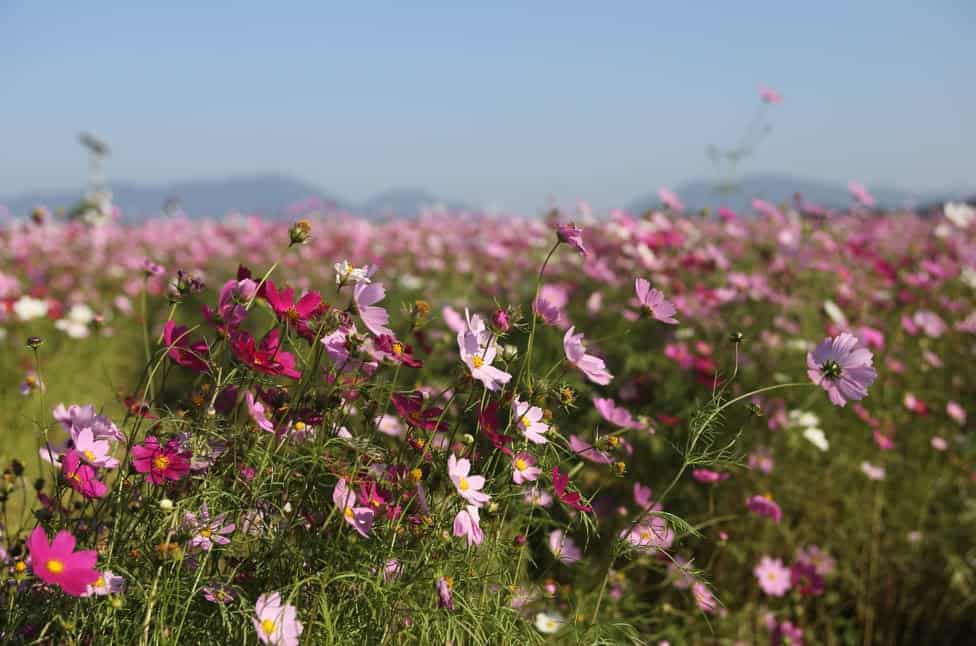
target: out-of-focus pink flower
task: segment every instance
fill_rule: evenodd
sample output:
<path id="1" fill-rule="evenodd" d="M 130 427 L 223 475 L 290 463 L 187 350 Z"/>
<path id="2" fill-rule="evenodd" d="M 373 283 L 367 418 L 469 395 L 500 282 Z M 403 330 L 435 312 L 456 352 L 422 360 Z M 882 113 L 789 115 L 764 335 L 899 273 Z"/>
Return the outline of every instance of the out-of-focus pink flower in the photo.
<path id="1" fill-rule="evenodd" d="M 784 596 L 791 586 L 791 577 L 790 570 L 785 567 L 781 559 L 763 556 L 755 568 L 754 573 L 763 592 L 771 596 L 780 597 Z"/>
<path id="2" fill-rule="evenodd" d="M 783 98 L 780 92 L 760 83 L 758 90 L 761 99 L 764 103 L 771 104 L 778 104 L 782 102 Z"/>
<path id="3" fill-rule="evenodd" d="M 782 512 L 778 504 L 769 496 L 754 495 L 747 499 L 746 503 L 749 510 L 758 515 L 770 518 L 778 523 L 782 520 Z"/>
<path id="4" fill-rule="evenodd" d="M 876 380 L 877 374 L 872 366 L 873 355 L 870 350 L 860 345 L 860 341 L 851 334 L 845 332 L 834 338 L 826 339 L 807 355 L 808 375 L 815 384 L 820 386 L 827 392 L 832 403 L 842 407 L 850 400 L 859 400 L 867 396 L 867 388 Z"/>
<path id="5" fill-rule="evenodd" d="M 395 334 L 387 325 L 389 321 L 389 315 L 384 308 L 374 305 L 384 299 L 386 294 L 384 287 L 377 283 L 357 283 L 353 289 L 353 301 L 364 325 L 376 336 L 387 335 L 395 338 Z"/>
<path id="6" fill-rule="evenodd" d="M 855 200 L 862 205 L 869 208 L 875 206 L 875 199 L 870 193 L 864 185 L 852 180 L 848 184 L 849 191 Z"/>
<path id="7" fill-rule="evenodd" d="M 190 341 L 189 330 L 186 326 L 177 326 L 173 320 L 168 320 L 164 326 L 163 333 L 163 340 L 168 349 L 167 354 L 173 362 L 197 372 L 206 372 L 208 368 L 206 360 L 209 353 L 209 349 L 205 341 L 201 340 Z"/>
<path id="8" fill-rule="evenodd" d="M 548 544 L 551 552 L 558 560 L 565 564 L 570 565 L 578 561 L 582 558 L 582 552 L 572 539 L 564 534 L 562 529 L 552 530 L 548 537 Z"/>
<path id="9" fill-rule="evenodd" d="M 862 471 L 869 479 L 877 481 L 884 480 L 886 476 L 886 473 L 884 467 L 874 465 L 865 461 L 861 465 L 860 467 Z"/>
<path id="10" fill-rule="evenodd" d="M 674 305 L 666 299 L 661 291 L 651 288 L 649 281 L 642 278 L 635 278 L 635 288 L 638 300 L 642 306 L 648 309 L 654 318 L 664 323 L 678 325 L 678 320 L 673 317 L 677 310 Z"/>
<path id="11" fill-rule="evenodd" d="M 583 229 L 579 228 L 572 222 L 567 224 L 561 224 L 557 226 L 557 236 L 560 242 L 570 245 L 575 249 L 583 256 L 587 256 L 587 251 L 584 245 L 582 238 Z"/>
<path id="12" fill-rule="evenodd" d="M 676 213 L 681 213 L 685 210 L 685 205 L 674 191 L 666 187 L 661 187 L 658 191 L 658 196 L 661 201 L 667 208 Z"/>
<path id="13" fill-rule="evenodd" d="M 593 402 L 596 409 L 605 420 L 618 427 L 628 429 L 640 429 L 645 428 L 645 425 L 635 420 L 628 410 L 616 404 L 613 399 L 607 398 L 593 398 Z"/>
<path id="14" fill-rule="evenodd" d="M 608 385 L 614 376 L 608 371 L 603 360 L 595 355 L 587 354 L 583 342 L 584 334 L 574 334 L 576 328 L 572 325 L 565 334 L 563 342 L 565 355 L 569 362 L 581 370 L 589 380 L 600 385 Z"/>
<path id="15" fill-rule="evenodd" d="M 946 411 L 948 416 L 961 426 L 966 424 L 967 414 L 965 410 L 961 405 L 954 401 L 949 401 L 946 406 Z"/>

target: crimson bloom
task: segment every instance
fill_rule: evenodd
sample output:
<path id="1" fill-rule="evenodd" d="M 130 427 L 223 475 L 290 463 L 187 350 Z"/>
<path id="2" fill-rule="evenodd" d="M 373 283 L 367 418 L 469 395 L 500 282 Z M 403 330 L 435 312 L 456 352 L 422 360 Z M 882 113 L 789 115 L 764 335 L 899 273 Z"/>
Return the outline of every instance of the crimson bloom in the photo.
<path id="1" fill-rule="evenodd" d="M 86 592 L 88 585 L 96 582 L 100 575 L 95 566 L 97 559 L 97 552 L 93 550 L 75 551 L 76 540 L 70 532 L 64 530 L 57 533 L 53 541 L 49 543 L 43 527 L 36 526 L 27 541 L 27 548 L 30 553 L 32 572 L 45 583 L 58 585 L 66 594 L 77 597 L 83 596 Z"/>
<path id="2" fill-rule="evenodd" d="M 147 436 L 142 444 L 132 447 L 133 465 L 137 472 L 147 474 L 147 479 L 155 485 L 163 484 L 166 480 L 175 481 L 179 480 L 189 472 L 190 464 L 190 453 L 181 451 L 179 443 L 174 437 L 163 446 L 155 436 Z"/>
<path id="3" fill-rule="evenodd" d="M 825 589 L 825 585 L 823 577 L 819 574 L 815 566 L 809 563 L 797 561 L 790 567 L 790 579 L 793 589 L 798 590 L 802 596 L 819 596 L 823 594 Z"/>
<path id="4" fill-rule="evenodd" d="M 163 340 L 167 347 L 167 354 L 172 361 L 196 372 L 206 372 L 208 368 L 206 358 L 210 352 L 205 340 L 189 340 L 189 329 L 184 326 L 177 326 L 173 320 L 168 320 L 164 326 L 163 333 Z"/>
<path id="5" fill-rule="evenodd" d="M 443 413 L 443 408 L 431 406 L 425 407 L 426 399 L 420 391 L 405 394 L 397 393 L 392 395 L 392 402 L 398 413 L 409 425 L 429 431 L 445 431 L 444 424 L 437 422 Z"/>
<path id="6" fill-rule="evenodd" d="M 264 297 L 280 320 L 292 327 L 302 336 L 313 342 L 316 333 L 308 326 L 308 321 L 324 313 L 328 306 L 324 303 L 320 294 L 316 292 L 308 292 L 296 300 L 294 288 L 284 288 L 279 291 L 272 280 L 268 279 L 265 284 Z"/>
<path id="7" fill-rule="evenodd" d="M 553 487 L 558 499 L 567 505 L 579 511 L 586 512 L 592 512 L 592 506 L 584 504 L 580 503 L 581 495 L 577 492 L 567 492 L 567 487 L 569 483 L 569 475 L 561 473 L 557 467 L 553 467 Z"/>
<path id="8" fill-rule="evenodd" d="M 241 362 L 259 371 L 272 376 L 283 376 L 294 379 L 300 378 L 302 374 L 295 369 L 295 359 L 292 354 L 281 349 L 280 330 L 276 328 L 264 336 L 260 344 L 256 344 L 254 337 L 242 330 L 236 330 L 232 332 L 230 340 L 233 353 Z"/>

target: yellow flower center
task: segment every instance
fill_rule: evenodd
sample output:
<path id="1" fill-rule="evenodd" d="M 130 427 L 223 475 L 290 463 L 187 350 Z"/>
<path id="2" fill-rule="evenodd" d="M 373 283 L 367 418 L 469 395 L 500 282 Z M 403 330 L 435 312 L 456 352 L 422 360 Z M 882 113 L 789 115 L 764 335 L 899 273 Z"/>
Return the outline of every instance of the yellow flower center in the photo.
<path id="1" fill-rule="evenodd" d="M 26 571 L 27 567 L 25 562 L 23 561 L 19 561 L 15 564 L 14 568 L 17 573 L 22 573 L 22 572 Z"/>
<path id="2" fill-rule="evenodd" d="M 521 458 L 517 458 L 515 462 L 515 467 L 516 465 L 517 470 L 521 471 L 525 470 L 528 466 L 527 461 Z"/>
<path id="3" fill-rule="evenodd" d="M 528 419 L 527 415 L 523 415 L 519 420 L 519 424 L 523 429 L 527 429 L 531 426 L 532 422 Z"/>
<path id="4" fill-rule="evenodd" d="M 105 581 L 103 577 L 99 575 L 99 577 L 92 586 L 96 588 L 104 587 L 105 585 Z"/>
<path id="5" fill-rule="evenodd" d="M 170 459 L 167 455 L 158 455 L 154 457 L 152 463 L 154 468 L 158 470 L 165 470 L 169 467 Z"/>
<path id="6" fill-rule="evenodd" d="M 472 362 L 473 366 L 477 369 L 480 369 L 484 364 L 484 360 L 479 356 L 475 356 L 473 357 L 472 358 Z"/>
<path id="7" fill-rule="evenodd" d="M 346 507 L 344 511 L 344 516 L 348 519 L 353 519 L 354 517 L 354 512 L 352 508 L 350 507 Z"/>
<path id="8" fill-rule="evenodd" d="M 213 534 L 212 530 L 208 528 L 203 528 L 199 533 L 201 537 L 205 538 L 209 538 Z"/>
<path id="9" fill-rule="evenodd" d="M 466 491 L 468 490 L 470 486 L 467 479 L 462 477 L 459 481 L 459 489 L 462 491 Z"/>
<path id="10" fill-rule="evenodd" d="M 650 540 L 651 536 L 650 532 L 645 529 L 639 532 L 639 534 L 641 539 L 645 541 Z"/>
<path id="11" fill-rule="evenodd" d="M 92 451 L 90 450 L 85 450 L 84 453 L 85 458 L 89 461 L 94 461 L 96 457 Z"/>
<path id="12" fill-rule="evenodd" d="M 416 482 L 421 480 L 423 476 L 423 471 L 419 468 L 415 468 L 410 471 L 410 475 L 412 479 Z"/>
<path id="13" fill-rule="evenodd" d="M 392 350 L 394 355 L 398 356 L 402 355 L 404 351 L 404 347 L 402 343 L 397 342 L 392 345 Z"/>
<path id="14" fill-rule="evenodd" d="M 64 564 L 59 560 L 51 559 L 46 562 L 45 566 L 48 571 L 54 574 L 61 574 L 64 570 Z"/>
<path id="15" fill-rule="evenodd" d="M 262 630 L 266 636 L 270 636 L 274 632 L 276 628 L 275 622 L 269 619 L 264 619 L 261 623 Z"/>
<path id="16" fill-rule="evenodd" d="M 298 421 L 294 423 L 294 429 L 299 432 L 303 432 L 306 428 L 306 424 L 302 421 Z"/>

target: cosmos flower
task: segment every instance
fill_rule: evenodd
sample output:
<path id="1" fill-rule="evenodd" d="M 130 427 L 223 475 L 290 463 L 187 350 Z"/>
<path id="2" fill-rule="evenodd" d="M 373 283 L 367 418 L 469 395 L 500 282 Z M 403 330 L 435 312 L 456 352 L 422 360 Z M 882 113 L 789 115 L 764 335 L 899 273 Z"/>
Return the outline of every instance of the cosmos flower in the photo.
<path id="1" fill-rule="evenodd" d="M 427 405 L 427 400 L 423 393 L 418 391 L 407 393 L 394 393 L 390 399 L 398 413 L 408 425 L 428 431 L 446 431 L 446 426 L 438 420 L 443 416 L 443 408 Z"/>
<path id="2" fill-rule="evenodd" d="M 758 515 L 770 518 L 778 523 L 782 520 L 782 512 L 778 504 L 769 496 L 753 495 L 747 501 L 747 506 L 749 510 Z"/>
<path id="3" fill-rule="evenodd" d="M 549 426 L 543 422 L 544 412 L 540 407 L 534 406 L 527 402 L 522 402 L 517 397 L 513 399 L 513 411 L 516 421 L 516 426 L 525 438 L 529 441 L 536 444 L 544 444 L 548 441 L 544 435 L 548 432 Z"/>
<path id="4" fill-rule="evenodd" d="M 120 594 L 124 591 L 125 581 L 123 577 L 116 575 L 109 569 L 99 573 L 99 576 L 94 583 L 89 584 L 83 597 L 100 596 L 106 596 L 110 594 Z"/>
<path id="5" fill-rule="evenodd" d="M 27 541 L 26 547 L 31 557 L 31 567 L 34 574 L 45 583 L 57 585 L 67 594 L 78 597 L 85 595 L 90 584 L 94 584 L 100 576 L 98 571 L 94 569 L 97 559 L 97 554 L 95 550 L 75 551 L 76 539 L 69 531 L 63 530 L 57 533 L 53 541 L 49 543 L 44 529 L 38 525 L 33 531 Z"/>
<path id="6" fill-rule="evenodd" d="M 549 533 L 547 543 L 552 554 L 561 562 L 568 565 L 578 562 L 582 557 L 582 552 L 572 539 L 565 535 L 564 531 L 560 529 L 556 529 Z"/>
<path id="7" fill-rule="evenodd" d="M 269 432 L 274 432 L 275 428 L 273 423 L 267 416 L 267 409 L 264 404 L 260 401 L 249 391 L 245 395 L 245 402 L 251 417 L 260 429 Z"/>
<path id="8" fill-rule="evenodd" d="M 823 594 L 825 589 L 824 579 L 818 572 L 814 565 L 804 562 L 797 562 L 792 564 L 790 571 L 790 580 L 792 588 L 799 591 L 802 596 L 819 596 Z"/>
<path id="9" fill-rule="evenodd" d="M 342 260 L 344 261 L 335 263 L 333 267 L 336 275 L 335 280 L 337 286 L 341 286 L 351 282 L 357 284 L 370 284 L 372 275 L 377 271 L 377 265 L 368 265 L 361 267 L 355 267 L 347 260 Z"/>
<path id="10" fill-rule="evenodd" d="M 88 499 L 103 497 L 107 491 L 107 486 L 97 479 L 97 474 L 95 469 L 82 461 L 80 454 L 76 449 L 70 449 L 64 455 L 62 461 L 62 473 L 72 488 Z"/>
<path id="11" fill-rule="evenodd" d="M 343 477 L 335 485 L 332 498 L 334 504 L 341 514 L 345 522 L 351 526 L 363 537 L 367 537 L 374 521 L 375 512 L 372 508 L 365 506 L 357 506 L 357 499 L 355 493 L 349 489 L 347 482 Z"/>
<path id="12" fill-rule="evenodd" d="M 618 406 L 614 400 L 609 398 L 598 398 L 594 397 L 593 402 L 595 407 L 600 414 L 605 420 L 618 427 L 628 429 L 640 429 L 645 428 L 645 425 L 634 419 L 630 412 L 621 406 Z"/>
<path id="13" fill-rule="evenodd" d="M 299 638 L 303 630 L 303 625 L 297 618 L 297 610 L 295 606 L 283 603 L 279 592 L 262 594 L 258 599 L 255 608 L 255 615 L 252 619 L 258 638 L 262 643 L 272 646 L 298 646 Z"/>
<path id="14" fill-rule="evenodd" d="M 232 603 L 238 596 L 237 592 L 232 588 L 219 584 L 208 584 L 201 589 L 204 596 L 209 602 L 224 605 Z"/>
<path id="15" fill-rule="evenodd" d="M 92 428 L 82 428 L 73 439 L 75 448 L 82 459 L 92 466 L 113 469 L 119 465 L 119 461 L 110 455 L 111 445 L 110 441 L 106 439 L 95 439 L 94 432 Z"/>
<path id="16" fill-rule="evenodd" d="M 845 332 L 836 337 L 825 339 L 815 350 L 807 355 L 808 376 L 815 384 L 821 386 L 828 394 L 831 402 L 841 407 L 851 400 L 859 400 L 867 396 L 867 388 L 875 381 L 877 374 L 872 366 L 873 355 L 869 349 L 860 345 L 860 341 L 851 334 Z"/>
<path id="17" fill-rule="evenodd" d="M 696 581 L 692 586 L 692 593 L 697 606 L 704 612 L 711 613 L 717 609 L 718 605 L 717 600 L 709 587 L 704 583 L 700 581 Z"/>
<path id="18" fill-rule="evenodd" d="M 485 484 L 485 477 L 478 475 L 469 475 L 471 466 L 470 462 L 465 458 L 458 459 L 452 452 L 448 459 L 448 473 L 451 480 L 454 484 L 459 495 L 472 505 L 479 508 L 490 500 L 490 496 L 482 491 Z"/>
<path id="19" fill-rule="evenodd" d="M 273 376 L 282 376 L 298 380 L 302 374 L 296 369 L 295 356 L 281 348 L 280 329 L 276 327 L 265 335 L 259 345 L 250 334 L 242 330 L 235 330 L 231 332 L 230 339 L 231 348 L 236 358 L 246 365 L 262 373 Z"/>
<path id="20" fill-rule="evenodd" d="M 478 507 L 473 505 L 469 505 L 457 513 L 453 523 L 453 535 L 458 538 L 463 536 L 467 538 L 468 545 L 479 545 L 483 542 L 484 536 L 482 529 L 480 527 L 480 521 Z"/>
<path id="21" fill-rule="evenodd" d="M 575 454 L 591 462 L 598 464 L 610 464 L 614 461 L 607 453 L 598 449 L 588 442 L 580 438 L 573 433 L 568 439 L 569 448 Z"/>
<path id="22" fill-rule="evenodd" d="M 582 239 L 583 230 L 572 223 L 562 224 L 557 226 L 557 236 L 560 243 L 568 244 L 578 251 L 582 256 L 586 256 L 587 252 Z"/>
<path id="23" fill-rule="evenodd" d="M 450 610 L 454 610 L 453 595 L 453 582 L 450 577 L 442 576 L 436 581 L 435 586 L 438 598 L 438 607 Z"/>
<path id="24" fill-rule="evenodd" d="M 778 104 L 782 102 L 783 98 L 781 94 L 775 90 L 764 85 L 760 84 L 758 89 L 761 100 L 767 104 Z"/>
<path id="25" fill-rule="evenodd" d="M 614 376 L 607 370 L 603 359 L 587 353 L 583 341 L 584 334 L 574 334 L 576 328 L 572 325 L 564 335 L 563 343 L 565 355 L 568 361 L 582 371 L 589 380 L 600 385 L 608 385 Z"/>
<path id="26" fill-rule="evenodd" d="M 730 474 L 726 472 L 719 472 L 704 468 L 693 469 L 692 476 L 696 481 L 707 484 L 714 484 L 726 480 L 730 477 Z"/>
<path id="27" fill-rule="evenodd" d="M 538 612 L 535 616 L 534 624 L 537 630 L 543 634 L 554 634 L 558 632 L 566 625 L 566 620 L 560 613 L 553 611 L 546 611 L 542 612 Z"/>
<path id="28" fill-rule="evenodd" d="M 565 504 L 579 511 L 588 512 L 593 511 L 591 506 L 580 502 L 581 498 L 580 493 L 567 491 L 569 480 L 569 475 L 560 472 L 558 467 L 554 466 L 552 474 L 553 480 L 553 489 L 558 499 Z"/>
<path id="29" fill-rule="evenodd" d="M 515 484 L 521 484 L 536 481 L 541 473 L 541 468 L 537 466 L 537 460 L 531 453 L 525 452 L 520 452 L 513 456 L 512 463 L 513 470 L 512 479 Z"/>
<path id="30" fill-rule="evenodd" d="M 886 476 L 886 472 L 884 467 L 874 465 L 866 461 L 861 463 L 860 468 L 863 473 L 871 480 L 878 481 L 884 480 Z"/>
<path id="31" fill-rule="evenodd" d="M 385 309 L 374 304 L 384 299 L 386 294 L 385 289 L 382 285 L 378 284 L 357 283 L 353 289 L 353 301 L 361 319 L 369 331 L 376 336 L 387 335 L 395 338 L 395 334 L 387 325 L 389 321 L 389 315 Z"/>
<path id="32" fill-rule="evenodd" d="M 769 596 L 782 597 L 791 589 L 791 571 L 785 567 L 781 559 L 763 556 L 755 568 L 754 573 L 763 592 Z"/>
<path id="33" fill-rule="evenodd" d="M 661 201 L 667 208 L 676 213 L 683 213 L 685 206 L 676 193 L 667 187 L 661 187 L 658 191 L 658 196 Z"/>
<path id="34" fill-rule="evenodd" d="M 621 533 L 621 538 L 628 541 L 636 550 L 647 553 L 652 553 L 659 550 L 665 550 L 671 547 L 675 538 L 675 534 L 664 518 L 654 515 L 646 519 L 640 524 L 632 528 L 626 529 Z"/>
<path id="35" fill-rule="evenodd" d="M 207 503 L 203 502 L 198 513 L 187 512 L 184 516 L 183 523 L 185 528 L 193 535 L 188 543 L 190 547 L 210 552 L 214 545 L 226 545 L 231 541 L 226 535 L 232 533 L 237 528 L 234 523 L 225 524 L 227 512 L 221 513 L 215 517 L 211 518 Z"/>
<path id="36" fill-rule="evenodd" d="M 497 356 L 497 345 L 494 341 L 493 335 L 488 331 L 483 322 L 477 315 L 468 315 L 466 329 L 458 333 L 457 337 L 460 356 L 474 379 L 481 381 L 485 388 L 492 391 L 496 391 L 509 382 L 512 375 L 491 365 Z"/>
<path id="37" fill-rule="evenodd" d="M 167 354 L 173 362 L 196 372 L 206 372 L 208 368 L 206 360 L 209 354 L 209 348 L 206 342 L 202 340 L 191 340 L 189 336 L 189 328 L 182 326 L 177 326 L 171 318 L 165 323 L 163 331 L 163 341 L 167 347 Z"/>
<path id="38" fill-rule="evenodd" d="M 312 342 L 316 335 L 307 324 L 310 320 L 322 314 L 329 307 L 324 303 L 320 294 L 316 292 L 308 292 L 296 300 L 294 288 L 286 288 L 279 291 L 272 280 L 268 279 L 264 286 L 264 297 L 280 321 L 293 328 L 304 338 Z"/>
<path id="39" fill-rule="evenodd" d="M 156 437 L 150 435 L 145 438 L 142 444 L 135 445 L 132 449 L 133 465 L 137 472 L 147 474 L 147 478 L 152 484 L 160 485 L 167 481 L 177 481 L 184 477 L 189 471 L 189 464 L 190 453 L 181 451 L 179 442 L 173 437 L 163 446 Z"/>
<path id="40" fill-rule="evenodd" d="M 635 288 L 638 300 L 642 307 L 646 308 L 652 315 L 657 320 L 668 324 L 677 325 L 679 321 L 673 317 L 677 310 L 673 304 L 665 299 L 664 295 L 660 290 L 650 288 L 650 282 L 642 278 L 635 278 Z"/>

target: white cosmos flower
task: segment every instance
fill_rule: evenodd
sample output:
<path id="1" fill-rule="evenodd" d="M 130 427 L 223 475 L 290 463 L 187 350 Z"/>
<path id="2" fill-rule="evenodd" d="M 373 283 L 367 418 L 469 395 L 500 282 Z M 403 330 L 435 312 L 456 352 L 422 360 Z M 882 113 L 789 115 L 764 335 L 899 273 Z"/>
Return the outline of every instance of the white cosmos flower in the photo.
<path id="1" fill-rule="evenodd" d="M 820 423 L 819 417 L 815 414 L 811 412 L 799 410 L 791 410 L 788 414 L 789 426 L 797 428 L 818 427 Z"/>
<path id="2" fill-rule="evenodd" d="M 566 622 L 563 616 L 555 612 L 538 612 L 535 618 L 535 626 L 542 634 L 553 634 L 557 632 L 564 626 Z"/>
<path id="3" fill-rule="evenodd" d="M 833 322 L 842 327 L 847 327 L 847 319 L 840 307 L 831 300 L 826 300 L 823 305 L 824 310 L 828 316 Z"/>
<path id="4" fill-rule="evenodd" d="M 822 452 L 826 452 L 829 448 L 829 443 L 824 433 L 821 429 L 814 427 L 808 427 L 803 432 L 803 436 L 817 448 Z"/>
<path id="5" fill-rule="evenodd" d="M 26 321 L 46 316 L 48 309 L 46 301 L 25 295 L 16 301 L 13 305 L 13 310 L 20 320 Z"/>
<path id="6" fill-rule="evenodd" d="M 957 203 L 949 202 L 944 205 L 944 213 L 947 219 L 959 228 L 966 229 L 976 218 L 976 209 L 965 203 Z"/>
<path id="7" fill-rule="evenodd" d="M 371 277 L 375 272 L 377 268 L 375 265 L 368 265 L 361 267 L 355 267 L 347 260 L 333 264 L 336 275 L 336 284 L 340 285 L 344 283 L 351 282 L 358 284 L 371 284 Z"/>

